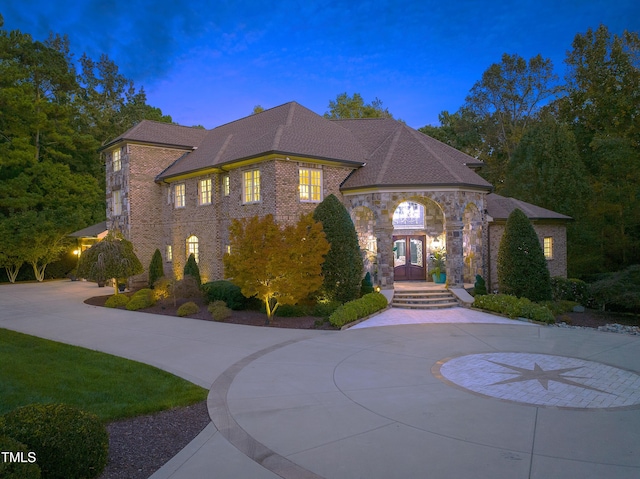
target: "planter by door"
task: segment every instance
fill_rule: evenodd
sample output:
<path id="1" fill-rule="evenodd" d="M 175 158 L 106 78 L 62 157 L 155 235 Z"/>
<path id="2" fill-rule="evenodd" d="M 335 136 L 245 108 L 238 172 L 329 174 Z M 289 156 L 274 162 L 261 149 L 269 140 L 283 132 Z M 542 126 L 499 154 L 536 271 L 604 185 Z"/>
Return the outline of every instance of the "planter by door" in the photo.
<path id="1" fill-rule="evenodd" d="M 424 242 L 424 236 L 410 235 L 411 236 L 404 235 L 402 236 L 393 236 L 394 245 L 394 279 L 399 281 L 406 280 L 425 280 L 426 276 L 425 265 Z"/>
<path id="2" fill-rule="evenodd" d="M 446 273 L 440 273 L 439 276 L 434 273 L 435 274 L 432 274 L 433 281 L 437 284 L 444 284 L 446 281 Z"/>

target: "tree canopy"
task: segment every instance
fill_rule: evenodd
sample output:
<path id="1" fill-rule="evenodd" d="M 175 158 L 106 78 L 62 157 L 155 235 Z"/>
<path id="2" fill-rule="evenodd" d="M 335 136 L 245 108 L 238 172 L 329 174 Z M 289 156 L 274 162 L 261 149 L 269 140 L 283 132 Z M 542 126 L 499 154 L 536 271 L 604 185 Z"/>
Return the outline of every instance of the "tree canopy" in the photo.
<path id="1" fill-rule="evenodd" d="M 329 110 L 325 112 L 324 117 L 330 119 L 372 118 L 394 118 L 388 110 L 382 106 L 383 102 L 376 97 L 371 103 L 365 103 L 362 97 L 359 93 L 355 93 L 350 97 L 346 92 L 338 95 L 335 101 L 331 100 L 328 106 Z"/>
<path id="2" fill-rule="evenodd" d="M 322 286 L 322 264 L 329 247 L 320 223 L 315 222 L 310 214 L 301 217 L 297 224 L 280 227 L 271 214 L 262 218 L 256 217 L 233 221 L 230 227 L 230 253 L 225 254 L 223 260 L 225 277 L 241 288 L 242 294 L 246 297 L 256 296 L 265 304 L 268 324 L 279 306 L 283 304 L 295 304 Z"/>

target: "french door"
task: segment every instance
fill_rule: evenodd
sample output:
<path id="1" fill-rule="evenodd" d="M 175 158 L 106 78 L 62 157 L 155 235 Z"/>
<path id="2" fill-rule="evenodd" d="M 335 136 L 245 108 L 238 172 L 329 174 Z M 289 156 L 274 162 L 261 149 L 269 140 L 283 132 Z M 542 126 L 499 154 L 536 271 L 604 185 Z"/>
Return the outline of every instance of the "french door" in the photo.
<path id="1" fill-rule="evenodd" d="M 425 259 L 424 236 L 410 235 L 403 235 L 401 236 L 393 236 L 394 258 L 394 280 L 402 281 L 403 280 L 426 280 Z"/>

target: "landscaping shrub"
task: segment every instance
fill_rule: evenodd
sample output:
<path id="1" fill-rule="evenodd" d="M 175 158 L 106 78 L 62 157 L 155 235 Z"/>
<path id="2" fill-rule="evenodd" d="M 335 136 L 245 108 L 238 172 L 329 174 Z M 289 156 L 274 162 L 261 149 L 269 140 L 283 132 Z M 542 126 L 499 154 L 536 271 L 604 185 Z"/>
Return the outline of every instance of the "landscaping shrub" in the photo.
<path id="1" fill-rule="evenodd" d="M 387 303 L 386 297 L 380 293 L 374 292 L 366 295 L 361 298 L 344 304 L 334 311 L 329 318 L 330 323 L 334 326 L 339 328 L 347 324 L 356 320 L 367 316 L 386 307 Z"/>
<path id="2" fill-rule="evenodd" d="M 175 284 L 174 280 L 166 276 L 162 276 L 155 281 L 153 290 L 154 296 L 155 301 L 161 301 L 172 297 L 174 289 Z"/>
<path id="3" fill-rule="evenodd" d="M 283 304 L 278 307 L 275 313 L 275 316 L 284 317 L 299 317 L 308 316 L 310 312 L 308 306 L 298 304 L 294 305 Z"/>
<path id="4" fill-rule="evenodd" d="M 546 306 L 534 303 L 527 298 L 518 298 L 512 295 L 498 294 L 493 295 L 486 295 L 476 296 L 472 306 L 505 315 L 513 319 L 519 317 L 547 323 L 554 323 L 555 319 L 553 314 Z"/>
<path id="5" fill-rule="evenodd" d="M 200 309 L 196 303 L 192 302 L 186 302 L 179 307 L 177 311 L 177 316 L 182 317 L 188 316 L 192 314 L 198 313 Z"/>
<path id="6" fill-rule="evenodd" d="M 123 294 L 116 294 L 118 295 L 113 295 L 109 297 L 105 303 L 105 307 L 114 308 L 122 307 L 127 305 L 130 299 L 127 295 Z"/>
<path id="7" fill-rule="evenodd" d="M 241 288 L 230 282 L 231 281 L 220 280 L 203 284 L 202 288 L 209 302 L 224 301 L 228 307 L 234 310 L 240 310 L 245 309 L 247 303 L 247 299 L 241 292 Z"/>
<path id="8" fill-rule="evenodd" d="M 500 293 L 512 295 L 519 297 L 525 297 L 533 301 L 552 300 L 552 295 L 550 275 L 541 245 L 536 233 L 529 219 L 521 210 L 516 209 L 509 215 L 499 247 L 498 258 L 498 280 Z"/>
<path id="9" fill-rule="evenodd" d="M 49 479 L 90 478 L 98 477 L 106 465 L 108 456 L 108 434 L 106 428 L 96 416 L 64 404 L 35 404 L 22 407 L 5 414 L 1 434 L 7 435 L 21 442 L 37 454 L 37 462 L 42 472 L 42 477 Z"/>
<path id="10" fill-rule="evenodd" d="M 555 301 L 546 301 L 538 303 L 539 304 L 546 307 L 551 311 L 554 316 L 556 316 L 567 313 L 573 311 L 574 307 L 578 305 L 579 303 L 575 301 L 561 300 Z"/>
<path id="11" fill-rule="evenodd" d="M 152 306 L 155 302 L 155 298 L 153 290 L 147 288 L 143 288 L 138 291 L 134 294 L 126 305 L 127 310 L 135 311 L 146 308 Z"/>
<path id="12" fill-rule="evenodd" d="M 363 296 L 370 293 L 374 292 L 374 289 L 370 274 L 368 271 L 362 280 L 360 291 L 360 295 Z"/>
<path id="13" fill-rule="evenodd" d="M 476 296 L 481 295 L 485 295 L 487 294 L 486 283 L 484 279 L 483 279 L 481 275 L 476 275 L 475 279 L 474 288 L 474 295 Z"/>
<path id="14" fill-rule="evenodd" d="M 196 281 L 199 288 L 201 284 L 201 278 L 198 265 L 196 261 L 193 252 L 189 256 L 184 268 L 184 277 L 190 276 L 196 279 Z"/>
<path id="15" fill-rule="evenodd" d="M 13 462 L 5 461 L 0 459 L 0 478 L 7 479 L 39 479 L 41 476 L 41 471 L 36 461 L 38 457 L 29 456 L 29 453 L 34 454 L 34 452 L 29 450 L 24 444 L 10 437 L 6 436 L 0 435 L 0 451 L 14 453 L 21 453 L 23 462 Z M 35 462 L 28 462 L 33 459 Z"/>
<path id="16" fill-rule="evenodd" d="M 189 275 L 185 275 L 183 279 L 175 281 L 173 284 L 173 294 L 176 298 L 193 299 L 202 297 L 202 291 L 197 279 L 193 276 Z"/>
<path id="17" fill-rule="evenodd" d="M 231 316 L 232 310 L 228 308 L 225 302 L 220 300 L 212 302 L 208 307 L 208 311 L 212 314 L 213 319 L 216 321 L 223 321 Z"/>
<path id="18" fill-rule="evenodd" d="M 328 318 L 343 304 L 338 301 L 328 301 L 319 301 L 314 307 L 312 311 L 312 315 L 316 317 Z"/>
<path id="19" fill-rule="evenodd" d="M 352 220 L 347 210 L 337 197 L 331 193 L 316 208 L 313 214 L 314 220 L 322 223 L 326 239 L 330 243 L 330 248 L 322 265 L 323 285 L 323 290 L 329 299 L 344 303 L 359 298 L 363 267 L 363 262 L 356 231 Z"/>
<path id="20" fill-rule="evenodd" d="M 634 312 L 640 312 L 640 265 L 632 265 L 624 270 L 610 274 L 606 277 L 592 284 L 591 289 L 594 299 L 602 308 Z"/>
<path id="21" fill-rule="evenodd" d="M 554 300 L 559 301 L 564 300 L 577 302 L 584 306 L 588 306 L 592 302 L 590 288 L 586 282 L 578 279 L 569 279 L 561 277 L 553 277 L 551 280 L 552 291 Z"/>
<path id="22" fill-rule="evenodd" d="M 150 263 L 148 277 L 149 275 L 149 287 L 153 289 L 155 284 L 159 278 L 164 276 L 163 262 L 161 254 L 159 250 L 160 249 L 156 249 L 153 255 Z"/>

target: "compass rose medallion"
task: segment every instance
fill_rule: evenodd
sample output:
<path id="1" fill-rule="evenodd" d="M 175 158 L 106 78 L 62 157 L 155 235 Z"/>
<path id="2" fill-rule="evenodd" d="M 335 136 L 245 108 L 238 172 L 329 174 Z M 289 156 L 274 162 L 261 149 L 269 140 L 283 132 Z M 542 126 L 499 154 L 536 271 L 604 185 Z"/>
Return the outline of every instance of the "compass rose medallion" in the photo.
<path id="1" fill-rule="evenodd" d="M 434 375 L 445 382 L 475 393 L 494 398 L 537 406 L 572 408 L 578 409 L 601 408 L 640 407 L 640 377 L 638 373 L 591 361 L 561 356 L 529 353 L 483 353 L 463 356 L 439 361 L 431 370 Z"/>

